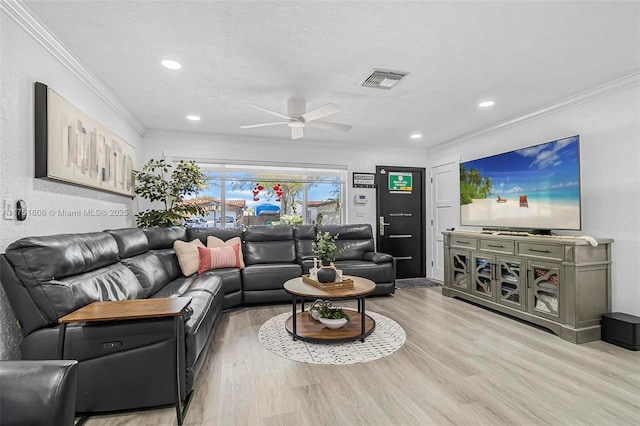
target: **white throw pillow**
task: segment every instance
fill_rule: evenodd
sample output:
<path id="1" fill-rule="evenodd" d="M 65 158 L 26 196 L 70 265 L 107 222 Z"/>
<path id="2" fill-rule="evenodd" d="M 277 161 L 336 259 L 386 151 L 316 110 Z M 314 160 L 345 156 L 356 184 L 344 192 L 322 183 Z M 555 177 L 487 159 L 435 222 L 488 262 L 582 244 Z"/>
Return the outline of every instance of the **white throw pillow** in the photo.
<path id="1" fill-rule="evenodd" d="M 180 241 L 180 240 L 175 241 L 173 247 L 177 257 L 182 273 L 186 276 L 192 275 L 198 271 L 200 261 L 198 247 L 205 247 L 203 243 L 198 239 L 194 239 L 193 241 L 189 242 Z"/>

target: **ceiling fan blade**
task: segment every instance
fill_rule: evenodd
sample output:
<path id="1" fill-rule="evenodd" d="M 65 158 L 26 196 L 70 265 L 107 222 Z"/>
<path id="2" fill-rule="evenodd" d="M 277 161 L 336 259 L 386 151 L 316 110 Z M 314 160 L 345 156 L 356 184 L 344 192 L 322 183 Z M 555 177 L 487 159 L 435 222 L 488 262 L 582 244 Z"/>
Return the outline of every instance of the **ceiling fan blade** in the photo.
<path id="1" fill-rule="evenodd" d="M 291 130 L 292 140 L 299 139 L 303 137 L 303 128 L 301 127 L 292 127 Z"/>
<path id="2" fill-rule="evenodd" d="M 239 127 L 245 129 L 249 128 L 252 128 L 268 126 L 284 124 L 288 124 L 290 122 L 288 121 L 284 122 L 278 122 L 266 123 L 250 125 L 244 125 Z"/>
<path id="3" fill-rule="evenodd" d="M 342 110 L 338 106 L 332 103 L 329 103 L 322 106 L 312 110 L 300 116 L 307 122 L 329 116 L 338 112 Z"/>
<path id="4" fill-rule="evenodd" d="M 266 108 L 251 104 L 248 105 L 256 109 L 270 113 L 284 119 L 289 119 L 294 118 L 283 114 Z"/>
<path id="5" fill-rule="evenodd" d="M 343 131 L 344 132 L 349 131 L 352 127 L 351 125 L 347 125 L 343 124 L 326 122 L 313 121 L 311 122 L 307 122 L 305 125 L 309 127 L 319 128 L 323 129 Z"/>

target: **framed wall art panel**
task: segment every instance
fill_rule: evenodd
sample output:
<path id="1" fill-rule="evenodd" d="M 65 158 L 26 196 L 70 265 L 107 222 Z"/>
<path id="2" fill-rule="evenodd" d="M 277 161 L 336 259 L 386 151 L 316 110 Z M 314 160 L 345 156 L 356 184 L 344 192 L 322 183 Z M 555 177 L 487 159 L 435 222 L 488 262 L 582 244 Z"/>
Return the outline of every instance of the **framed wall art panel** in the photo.
<path id="1" fill-rule="evenodd" d="M 44 178 L 134 197 L 134 189 L 132 172 L 135 161 L 135 148 L 130 145 L 42 83 L 35 82 L 35 178 Z"/>

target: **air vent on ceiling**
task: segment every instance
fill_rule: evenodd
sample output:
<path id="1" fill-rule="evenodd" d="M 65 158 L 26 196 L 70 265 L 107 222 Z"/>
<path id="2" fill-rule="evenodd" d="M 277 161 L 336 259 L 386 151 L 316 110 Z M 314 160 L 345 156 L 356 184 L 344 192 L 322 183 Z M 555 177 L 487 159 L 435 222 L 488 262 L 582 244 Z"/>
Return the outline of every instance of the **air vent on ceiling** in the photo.
<path id="1" fill-rule="evenodd" d="M 360 86 L 389 90 L 397 85 L 409 72 L 394 71 L 377 69 L 374 69 L 373 73 L 362 82 L 361 81 Z"/>

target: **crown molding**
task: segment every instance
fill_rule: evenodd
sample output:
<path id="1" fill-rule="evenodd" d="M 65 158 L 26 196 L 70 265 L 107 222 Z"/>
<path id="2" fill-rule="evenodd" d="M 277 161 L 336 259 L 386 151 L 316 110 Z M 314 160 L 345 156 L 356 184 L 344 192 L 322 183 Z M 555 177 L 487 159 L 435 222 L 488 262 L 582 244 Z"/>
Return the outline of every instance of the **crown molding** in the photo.
<path id="1" fill-rule="evenodd" d="M 84 84 L 98 96 L 101 100 L 130 125 L 141 135 L 145 133 L 146 127 L 102 82 L 67 49 L 29 10 L 20 0 L 0 0 L 0 10 L 4 13 L 29 35 Z"/>
<path id="2" fill-rule="evenodd" d="M 434 152 L 454 146 L 467 140 L 517 126 L 568 109 L 599 99 L 609 96 L 614 94 L 640 85 L 640 71 L 635 72 L 563 99 L 541 107 L 537 109 L 501 122 L 495 123 L 487 127 L 481 128 L 446 141 L 433 147 L 430 151 Z"/>

